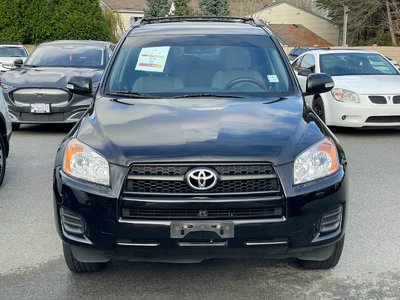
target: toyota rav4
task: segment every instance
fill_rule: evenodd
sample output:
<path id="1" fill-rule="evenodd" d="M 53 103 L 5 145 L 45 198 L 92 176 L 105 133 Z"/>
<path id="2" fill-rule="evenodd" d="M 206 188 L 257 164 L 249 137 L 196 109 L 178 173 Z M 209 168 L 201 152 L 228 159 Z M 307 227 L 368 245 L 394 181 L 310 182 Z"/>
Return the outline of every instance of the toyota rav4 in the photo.
<path id="1" fill-rule="evenodd" d="M 60 145 L 56 158 L 54 172 L 54 196 L 56 225 L 62 240 L 66 265 L 74 272 L 89 272 L 98 270 L 114 257 L 135 261 L 196 262 L 212 258 L 233 258 L 250 257 L 297 258 L 302 267 L 324 269 L 333 267 L 338 263 L 343 247 L 346 210 L 346 157 L 339 142 L 304 100 L 299 84 L 278 41 L 264 23 L 252 18 L 176 18 L 142 19 L 125 33 L 118 45 L 102 79 L 93 104 Z M 305 94 L 316 94 L 329 91 L 334 85 L 330 76 L 325 74 L 310 74 Z M 90 93 L 90 78 L 71 77 L 66 87 L 72 92 Z"/>

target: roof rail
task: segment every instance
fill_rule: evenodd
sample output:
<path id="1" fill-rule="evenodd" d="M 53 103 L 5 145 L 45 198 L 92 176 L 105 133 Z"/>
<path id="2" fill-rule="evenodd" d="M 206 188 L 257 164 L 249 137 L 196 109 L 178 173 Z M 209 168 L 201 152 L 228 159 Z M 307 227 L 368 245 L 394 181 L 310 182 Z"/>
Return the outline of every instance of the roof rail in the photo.
<path id="1" fill-rule="evenodd" d="M 266 25 L 266 24 L 259 20 L 254 18 L 229 17 L 227 16 L 168 16 L 170 17 L 150 18 L 143 18 L 135 22 L 133 26 L 136 27 L 142 26 L 148 24 L 160 23 L 181 22 L 208 22 L 217 21 L 221 22 L 242 23 L 251 23 L 258 27 L 262 27 Z"/>

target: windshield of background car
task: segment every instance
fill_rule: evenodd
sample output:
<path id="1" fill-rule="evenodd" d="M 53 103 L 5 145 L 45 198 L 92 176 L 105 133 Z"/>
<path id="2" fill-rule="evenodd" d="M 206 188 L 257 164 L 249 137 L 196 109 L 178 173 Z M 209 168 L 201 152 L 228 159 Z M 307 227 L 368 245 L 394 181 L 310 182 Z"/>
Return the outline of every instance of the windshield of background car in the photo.
<path id="1" fill-rule="evenodd" d="M 235 95 L 249 97 L 285 96 L 292 91 L 292 85 L 282 58 L 272 40 L 266 36 L 238 35 L 201 35 L 191 36 L 181 35 L 175 36 L 167 35 L 165 36 L 145 36 L 129 37 L 122 46 L 110 71 L 105 87 L 105 93 L 140 93 L 166 97 L 179 97 L 180 95 L 199 94 Z"/>
<path id="2" fill-rule="evenodd" d="M 23 48 L 17 47 L 0 47 L 0 57 L 26 57 L 27 55 L 27 54 Z"/>
<path id="3" fill-rule="evenodd" d="M 64 44 L 62 45 L 47 45 L 39 46 L 31 55 L 27 60 L 25 64 L 26 66 L 49 67 L 66 67 L 101 68 L 105 68 L 106 60 L 105 50 L 101 47 L 82 45 L 72 45 Z"/>
<path id="4" fill-rule="evenodd" d="M 400 73 L 394 68 L 392 64 L 379 54 L 371 53 L 333 53 L 329 54 L 324 54 L 320 55 L 320 62 L 321 72 L 327 73 L 333 76 L 356 75 L 400 75 Z"/>

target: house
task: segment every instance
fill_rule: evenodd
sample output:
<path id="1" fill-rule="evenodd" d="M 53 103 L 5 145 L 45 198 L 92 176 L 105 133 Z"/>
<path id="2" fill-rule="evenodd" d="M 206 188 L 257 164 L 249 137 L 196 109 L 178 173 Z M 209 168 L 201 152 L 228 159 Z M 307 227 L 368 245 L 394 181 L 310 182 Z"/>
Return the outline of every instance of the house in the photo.
<path id="1" fill-rule="evenodd" d="M 320 45 L 320 46 L 338 45 L 339 41 L 339 28 L 330 23 L 329 19 L 319 14 L 317 14 L 309 10 L 301 8 L 287 1 L 272 1 L 270 5 L 265 6 L 251 14 L 251 16 L 262 19 L 270 25 L 273 30 L 274 25 L 287 25 L 279 28 L 282 32 L 284 27 L 291 29 L 294 37 L 290 39 L 301 38 L 302 33 L 291 25 L 296 25 L 304 27 L 310 32 L 316 35 L 316 37 L 326 41 L 323 45 L 318 42 L 305 45 L 307 46 Z M 297 36 L 295 32 L 299 32 Z M 288 46 L 296 46 L 290 44 Z M 316 39 L 311 39 L 312 41 Z M 286 40 L 282 37 L 283 40 Z"/>
<path id="2" fill-rule="evenodd" d="M 118 13 L 124 25 L 125 30 L 130 27 L 133 21 L 143 17 L 144 15 L 144 11 L 147 7 L 147 3 L 146 0 L 101 0 L 100 2 L 102 6 L 105 6 Z"/>

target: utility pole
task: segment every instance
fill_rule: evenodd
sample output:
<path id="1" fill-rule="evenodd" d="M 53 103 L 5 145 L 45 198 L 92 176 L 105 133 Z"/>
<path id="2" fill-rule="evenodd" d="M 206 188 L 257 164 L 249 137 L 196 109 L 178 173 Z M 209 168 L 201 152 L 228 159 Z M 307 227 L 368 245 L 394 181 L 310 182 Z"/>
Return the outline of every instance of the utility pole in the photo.
<path id="1" fill-rule="evenodd" d="M 389 1 L 386 0 L 386 6 L 387 10 L 388 22 L 390 32 L 393 46 L 397 46 L 397 43 L 395 33 L 394 31 L 392 17 L 390 8 Z"/>
<path id="2" fill-rule="evenodd" d="M 347 31 L 348 19 L 348 15 L 349 9 L 347 5 L 344 5 L 344 11 L 343 28 L 343 46 L 347 46 Z"/>

